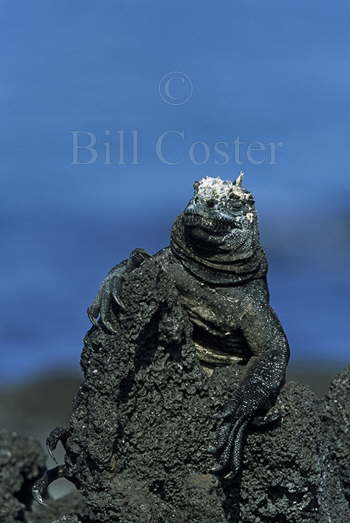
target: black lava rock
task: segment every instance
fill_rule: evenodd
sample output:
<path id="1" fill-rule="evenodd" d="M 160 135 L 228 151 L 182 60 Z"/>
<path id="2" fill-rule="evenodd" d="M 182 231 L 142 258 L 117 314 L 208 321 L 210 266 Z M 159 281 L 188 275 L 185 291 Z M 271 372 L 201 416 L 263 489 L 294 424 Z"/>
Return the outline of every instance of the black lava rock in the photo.
<path id="1" fill-rule="evenodd" d="M 74 403 L 70 423 L 64 436 L 67 476 L 81 491 L 58 500 L 48 500 L 48 507 L 32 506 L 31 491 L 33 483 L 45 470 L 45 458 L 38 443 L 4 431 L 0 433 L 0 523 L 108 523 L 113 522 L 200 523 L 343 523 L 349 520 L 349 423 L 348 402 L 350 383 L 349 368 L 336 378 L 325 401 L 318 400 L 309 388 L 291 382 L 285 386 L 265 419 L 251 425 L 244 449 L 244 460 L 241 475 L 233 479 L 219 479 L 210 472 L 214 460 L 206 450 L 215 438 L 220 421 L 215 416 L 235 393 L 244 371 L 241 365 L 217 367 L 210 377 L 200 366 L 192 340 L 192 325 L 178 301 L 177 291 L 171 279 L 153 259 L 148 259 L 125 279 L 122 298 L 126 310 L 116 310 L 113 320 L 117 333 L 111 333 L 102 326 L 93 327 L 85 338 L 81 362 L 84 378 Z"/>
<path id="2" fill-rule="evenodd" d="M 323 406 L 308 388 L 291 382 L 283 390 L 262 426 L 250 429 L 245 447 L 243 473 L 233 480 L 219 480 L 209 472 L 214 462 L 206 450 L 215 437 L 219 422 L 214 417 L 236 390 L 244 369 L 238 365 L 216 368 L 210 378 L 200 367 L 191 338 L 192 326 L 177 300 L 177 292 L 170 278 L 159 266 L 149 259 L 131 273 L 124 283 L 122 298 L 126 311 L 116 310 L 113 319 L 117 334 L 112 334 L 101 326 L 92 328 L 86 336 L 81 361 L 84 378 L 74 404 L 65 442 L 67 474 L 84 496 L 87 511 L 79 521 L 96 523 L 129 522 L 181 523 L 185 522 L 218 523 L 325 522 L 340 523 L 349 520 L 349 506 L 344 496 L 336 462 L 333 458 L 330 445 L 335 445 L 323 424 Z"/>
<path id="3" fill-rule="evenodd" d="M 283 523 L 322 522 L 341 523 L 349 520 L 350 510 L 343 493 L 336 465 L 332 459 L 331 444 L 322 421 L 322 405 L 309 388 L 290 381 L 282 390 L 275 405 L 270 413 L 280 417 L 278 422 L 249 434 L 246 447 L 238 507 L 239 513 L 233 521 L 252 523 L 274 522 Z"/>
<path id="4" fill-rule="evenodd" d="M 328 393 L 325 397 L 323 404 L 323 422 L 328 431 L 331 444 L 333 462 L 338 469 L 341 480 L 343 490 L 347 500 L 350 504 L 350 366 L 347 366 L 343 371 L 336 376 L 331 385 Z"/>
<path id="5" fill-rule="evenodd" d="M 45 455 L 39 443 L 31 439 L 19 436 L 15 433 L 11 433 L 5 430 L 0 430 L 0 523 L 8 523 L 23 522 L 27 521 L 25 513 L 31 509 L 32 501 L 32 487 L 34 483 L 45 471 Z"/>
<path id="6" fill-rule="evenodd" d="M 83 519 L 86 512 L 83 500 L 81 495 L 77 490 L 60 498 L 55 500 L 49 499 L 44 506 L 36 504 L 33 504 L 32 511 L 25 516 L 27 516 L 26 523 L 80 523 Z"/>

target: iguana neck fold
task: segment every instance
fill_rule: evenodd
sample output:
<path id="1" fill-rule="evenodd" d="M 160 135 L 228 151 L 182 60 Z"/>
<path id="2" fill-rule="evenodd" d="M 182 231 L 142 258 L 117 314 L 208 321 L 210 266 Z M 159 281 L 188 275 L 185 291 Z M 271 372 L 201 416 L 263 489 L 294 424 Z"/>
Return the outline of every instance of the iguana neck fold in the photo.
<path id="1" fill-rule="evenodd" d="M 265 254 L 258 241 L 254 248 L 247 258 L 236 260 L 233 252 L 199 254 L 191 243 L 186 240 L 185 227 L 182 220 L 182 215 L 179 215 L 173 225 L 171 233 L 171 241 L 170 246 L 173 253 L 181 262 L 185 268 L 198 279 L 209 284 L 227 286 L 239 285 L 252 280 L 265 277 L 267 270 L 267 262 Z"/>

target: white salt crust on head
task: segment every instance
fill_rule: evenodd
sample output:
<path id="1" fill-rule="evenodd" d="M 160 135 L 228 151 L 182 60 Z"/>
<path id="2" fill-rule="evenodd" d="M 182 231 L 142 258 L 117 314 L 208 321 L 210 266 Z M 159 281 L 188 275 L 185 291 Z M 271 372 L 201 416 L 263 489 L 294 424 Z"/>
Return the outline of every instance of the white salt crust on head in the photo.
<path id="1" fill-rule="evenodd" d="M 245 191 L 238 185 L 231 181 L 225 181 L 218 177 L 214 178 L 210 177 L 206 177 L 201 179 L 198 183 L 197 189 L 197 193 L 201 196 L 206 199 L 212 198 L 216 200 L 226 199 L 229 198 L 232 193 L 237 197 L 241 199 L 245 200 L 249 199 L 250 195 L 249 193 Z M 240 183 L 241 182 L 243 174 L 241 174 L 238 179 Z"/>

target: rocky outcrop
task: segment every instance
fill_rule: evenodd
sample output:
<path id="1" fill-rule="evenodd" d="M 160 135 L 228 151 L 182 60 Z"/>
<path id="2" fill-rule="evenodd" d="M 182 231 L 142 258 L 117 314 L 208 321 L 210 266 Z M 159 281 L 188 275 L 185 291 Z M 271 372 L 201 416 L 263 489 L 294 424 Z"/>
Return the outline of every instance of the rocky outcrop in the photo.
<path id="1" fill-rule="evenodd" d="M 93 327 L 86 336 L 81 361 L 84 377 L 74 403 L 69 425 L 63 437 L 66 453 L 67 476 L 81 492 L 55 501 L 48 501 L 48 508 L 31 505 L 30 491 L 33 482 L 44 470 L 44 456 L 37 443 L 5 432 L 0 433 L 0 523 L 64 523 L 152 522 L 157 523 L 343 523 L 350 520 L 349 497 L 349 429 L 348 402 L 350 387 L 349 368 L 336 378 L 325 400 L 321 401 L 306 387 L 291 381 L 284 387 L 267 417 L 250 426 L 244 450 L 244 460 L 241 474 L 232 480 L 218 478 L 209 472 L 214 463 L 207 449 L 214 439 L 220 422 L 215 416 L 233 395 L 244 372 L 244 367 L 237 365 L 216 368 L 210 377 L 201 367 L 192 343 L 192 326 L 177 299 L 177 292 L 168 275 L 150 259 L 130 274 L 123 287 L 124 311 L 117 310 L 113 319 L 117 333 L 113 335 L 102 327 Z"/>
<path id="2" fill-rule="evenodd" d="M 323 427 L 327 428 L 332 456 L 333 461 L 338 469 L 341 481 L 343 491 L 349 504 L 350 502 L 350 364 L 340 373 L 336 377 L 333 381 L 328 392 L 324 398 L 322 415 Z"/>
<path id="3" fill-rule="evenodd" d="M 192 326 L 177 301 L 177 292 L 167 274 L 149 260 L 131 273 L 124 285 L 123 298 L 125 310 L 114 317 L 117 334 L 112 334 L 101 327 L 93 327 L 86 336 L 82 358 L 84 378 L 75 402 L 65 441 L 67 452 L 66 463 L 69 477 L 82 492 L 88 510 L 83 522 L 199 522 L 203 523 L 244 522 L 261 523 L 282 522 L 343 522 L 349 519 L 349 506 L 344 495 L 337 462 L 333 457 L 335 440 L 324 427 L 324 406 L 308 388 L 292 382 L 285 386 L 262 426 L 250 428 L 245 447 L 243 472 L 233 480 L 219 480 L 209 472 L 213 462 L 206 449 L 215 437 L 219 421 L 214 416 L 235 392 L 243 371 L 241 366 L 218 367 L 210 377 L 201 368 L 195 354 L 191 338 Z"/>
<path id="4" fill-rule="evenodd" d="M 23 522 L 27 521 L 26 516 L 26 512 L 30 510 L 32 503 L 32 497 L 31 492 L 33 484 L 43 473 L 45 469 L 45 455 L 39 443 L 31 439 L 22 437 L 15 433 L 11 433 L 5 430 L 0 430 L 0 523 L 8 523 Z"/>

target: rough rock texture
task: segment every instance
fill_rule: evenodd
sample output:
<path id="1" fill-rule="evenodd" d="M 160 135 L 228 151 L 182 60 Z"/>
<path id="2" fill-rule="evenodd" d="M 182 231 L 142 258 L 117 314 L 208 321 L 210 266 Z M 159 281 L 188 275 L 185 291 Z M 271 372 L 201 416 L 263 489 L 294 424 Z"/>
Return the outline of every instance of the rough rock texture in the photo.
<path id="1" fill-rule="evenodd" d="M 130 274 L 124 284 L 123 299 L 127 311 L 119 313 L 116 324 L 117 334 L 111 334 L 101 327 L 93 327 L 86 336 L 81 362 L 84 373 L 84 380 L 75 401 L 65 444 L 67 452 L 66 465 L 70 478 L 82 492 L 87 506 L 87 515 L 78 518 L 85 523 L 133 522 L 176 523 L 195 522 L 208 523 L 241 522 L 268 523 L 275 522 L 342 523 L 350 519 L 349 508 L 342 491 L 336 464 L 331 455 L 328 438 L 321 423 L 321 405 L 308 388 L 292 383 L 284 388 L 271 412 L 271 423 L 249 432 L 245 449 L 243 472 L 235 481 L 219 481 L 208 472 L 214 463 L 206 450 L 215 437 L 218 422 L 213 416 L 234 393 L 244 369 L 239 366 L 216 368 L 210 379 L 199 365 L 191 339 L 192 327 L 182 308 L 177 304 L 177 292 L 167 274 L 150 259 Z"/>
<path id="2" fill-rule="evenodd" d="M 5 430 L 0 430 L 0 523 L 79 523 L 78 514 L 84 516 L 85 512 L 81 496 L 77 491 L 58 500 L 48 500 L 46 506 L 40 506 L 32 501 L 32 489 L 34 482 L 40 478 L 46 469 L 45 463 L 46 457 L 40 444 L 36 441 Z M 66 514 L 67 518 L 59 519 L 62 514 Z"/>
<path id="3" fill-rule="evenodd" d="M 242 476 L 239 521 L 250 523 L 257 522 L 299 523 L 304 522 L 344 522 L 349 520 L 350 511 L 345 499 L 335 465 L 331 459 L 331 451 L 321 419 L 321 406 L 311 390 L 304 386 L 291 382 L 282 390 L 275 407 L 271 410 L 279 413 L 280 419 L 276 425 L 251 433 L 248 437 Z"/>
<path id="4" fill-rule="evenodd" d="M 30 491 L 33 482 L 45 470 L 42 450 L 36 442 L 2 431 L 0 435 L 0 523 L 98 523 L 123 522 L 185 523 L 190 522 L 213 523 L 343 523 L 350 520 L 349 497 L 349 430 L 348 401 L 350 386 L 349 368 L 336 378 L 325 401 L 319 401 L 307 387 L 291 382 L 284 387 L 263 425 L 250 428 L 245 447 L 242 473 L 234 480 L 219 480 L 209 472 L 213 462 L 206 449 L 215 437 L 219 421 L 213 417 L 236 390 L 244 368 L 239 366 L 217 367 L 210 378 L 200 367 L 191 339 L 192 326 L 177 300 L 177 291 L 161 267 L 149 260 L 128 276 L 123 294 L 126 310 L 117 317 L 117 336 L 99 327 L 92 328 L 86 336 L 82 359 L 84 378 L 75 401 L 65 444 L 67 450 L 66 465 L 70 478 L 81 491 L 85 503 L 77 493 L 55 501 L 50 500 L 47 507 L 31 506 Z"/>
<path id="5" fill-rule="evenodd" d="M 182 308 L 176 304 L 177 293 L 170 279 L 160 268 L 147 261 L 140 269 L 133 272 L 125 284 L 124 301 L 128 312 L 119 316 L 118 335 L 112 335 L 98 328 L 91 329 L 85 340 L 82 362 L 85 378 L 75 403 L 66 445 L 68 452 L 67 466 L 73 480 L 85 495 L 92 521 L 204 521 L 225 522 L 225 512 L 223 506 L 224 494 L 214 477 L 207 473 L 213 462 L 206 450 L 212 440 L 216 427 L 212 416 L 230 396 L 237 385 L 238 369 L 221 369 L 220 374 L 209 379 L 199 366 L 191 340 L 192 327 Z"/>
<path id="6" fill-rule="evenodd" d="M 324 401 L 323 420 L 328 430 L 331 442 L 332 456 L 333 460 L 338 467 L 343 489 L 347 500 L 350 504 L 350 366 L 347 366 L 333 381 L 328 393 L 325 397 Z"/>
<path id="7" fill-rule="evenodd" d="M 39 443 L 35 441 L 1 429 L 0 434 L 0 523 L 7 523 L 22 522 L 26 521 L 26 511 L 30 509 L 32 501 L 31 491 L 33 484 L 43 473 L 45 469 L 45 455 Z"/>
<path id="8" fill-rule="evenodd" d="M 81 496 L 79 492 L 75 491 L 56 500 L 48 500 L 45 506 L 41 506 L 37 504 L 33 504 L 31 513 L 27 513 L 26 523 L 79 523 L 84 516 L 85 512 L 84 504 Z"/>

